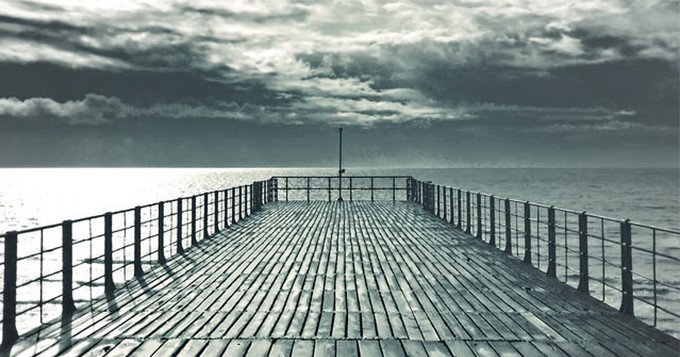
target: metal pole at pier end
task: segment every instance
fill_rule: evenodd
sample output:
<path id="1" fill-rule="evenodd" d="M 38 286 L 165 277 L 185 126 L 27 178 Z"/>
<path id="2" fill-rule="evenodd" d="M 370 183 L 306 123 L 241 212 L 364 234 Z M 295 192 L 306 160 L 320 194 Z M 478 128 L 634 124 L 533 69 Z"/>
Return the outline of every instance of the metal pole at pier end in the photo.
<path id="1" fill-rule="evenodd" d="M 343 201 L 342 194 L 342 175 L 345 171 L 342 167 L 342 137 L 343 129 L 341 126 L 339 129 L 339 166 L 338 175 L 339 181 L 338 190 L 339 194 L 338 201 L 342 202 Z"/>

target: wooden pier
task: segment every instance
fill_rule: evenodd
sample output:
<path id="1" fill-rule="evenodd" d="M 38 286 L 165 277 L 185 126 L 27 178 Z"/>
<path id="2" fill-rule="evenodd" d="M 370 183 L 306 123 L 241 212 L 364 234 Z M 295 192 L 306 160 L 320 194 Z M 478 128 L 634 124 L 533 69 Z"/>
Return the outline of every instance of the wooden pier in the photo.
<path id="1" fill-rule="evenodd" d="M 89 309 L 81 310 L 23 336 L 11 347 L 11 355 L 118 356 L 382 356 L 678 356 L 680 341 L 569 286 L 440 219 L 412 201 L 298 202 L 269 202 L 251 216 L 190 247 L 137 278 L 117 286 L 113 293 L 94 302 Z"/>

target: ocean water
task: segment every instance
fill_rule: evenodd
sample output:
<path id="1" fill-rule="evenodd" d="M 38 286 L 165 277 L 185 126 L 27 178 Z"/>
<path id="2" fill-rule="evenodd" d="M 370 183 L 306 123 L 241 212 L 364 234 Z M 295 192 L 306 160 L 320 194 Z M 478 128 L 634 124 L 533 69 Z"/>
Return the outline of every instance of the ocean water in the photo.
<path id="1" fill-rule="evenodd" d="M 131 207 L 229 187 L 269 178 L 274 175 L 336 175 L 336 168 L 250 168 L 246 169 L 142 168 L 30 168 L 26 169 L 0 169 L 0 232 L 24 229 Z M 345 175 L 407 175 L 445 185 L 494 194 L 498 196 L 552 205 L 657 226 L 675 228 L 680 227 L 680 172 L 676 169 L 557 169 L 550 168 L 502 169 L 381 169 L 349 168 Z"/>
<path id="2" fill-rule="evenodd" d="M 132 207 L 222 189 L 276 176 L 336 175 L 336 168 L 249 168 L 245 169 L 183 168 L 37 168 L 33 169 L 0 169 L 0 232 L 25 229 Z M 680 172 L 676 169 L 559 169 L 547 168 L 479 169 L 475 168 L 429 169 L 348 168 L 345 175 L 388 175 L 411 176 L 418 179 L 474 191 L 480 191 L 502 197 L 524 200 L 621 219 L 630 219 L 635 222 L 678 230 L 680 226 Z M 676 312 L 680 310 L 680 277 L 675 273 L 680 266 L 672 260 L 652 262 L 648 254 L 640 257 L 634 256 L 634 270 L 648 276 L 651 265 L 656 263 L 660 281 L 668 286 L 658 286 L 659 303 Z M 675 258 L 680 257 L 680 237 L 658 235 L 657 250 Z M 680 325 L 677 319 L 660 316 L 659 327 L 676 336 L 680 335 Z M 652 299 L 650 285 L 638 278 L 635 284 L 636 294 L 645 294 L 647 299 Z M 636 314 L 650 323 L 653 313 L 647 305 L 636 304 Z M 619 275 L 615 266 L 607 274 L 607 282 L 616 285 L 621 284 L 613 278 Z M 617 307 L 617 293 L 608 293 L 607 302 Z M 571 271 L 564 280 L 572 283 L 579 276 Z M 571 256 L 571 264 L 577 263 L 577 257 Z M 617 255 L 607 258 L 618 262 Z M 26 293 L 31 295 L 32 287 L 27 287 Z M 52 263 L 59 265 L 56 256 Z M 52 315 L 59 314 L 55 308 Z"/>

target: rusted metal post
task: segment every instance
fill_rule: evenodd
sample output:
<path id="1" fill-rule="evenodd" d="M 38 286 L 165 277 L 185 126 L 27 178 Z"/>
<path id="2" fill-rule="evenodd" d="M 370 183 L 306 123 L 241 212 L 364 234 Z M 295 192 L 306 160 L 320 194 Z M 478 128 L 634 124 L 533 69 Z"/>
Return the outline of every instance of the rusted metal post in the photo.
<path id="1" fill-rule="evenodd" d="M 134 209 L 134 249 L 134 273 L 135 277 L 141 277 L 144 273 L 142 268 L 141 255 L 141 207 L 137 205 Z"/>
<path id="2" fill-rule="evenodd" d="M 482 225 L 482 211 L 481 194 L 478 192 L 476 195 L 476 199 L 477 205 L 476 204 L 477 225 L 477 232 L 476 236 L 479 240 L 483 238 Z"/>
<path id="3" fill-rule="evenodd" d="M 16 326 L 16 300 L 17 266 L 18 255 L 17 250 L 18 233 L 16 231 L 6 232 L 5 238 L 4 249 L 3 310 L 3 322 L 2 351 L 9 351 L 11 347 L 18 339 L 18 334 Z"/>
<path id="4" fill-rule="evenodd" d="M 158 259 L 159 263 L 164 264 L 166 261 L 164 253 L 164 202 L 160 201 L 158 204 Z"/>
<path id="5" fill-rule="evenodd" d="M 489 198 L 489 204 L 490 230 L 490 234 L 489 245 L 491 245 L 495 246 L 496 244 L 496 221 L 495 202 L 495 198 L 492 194 Z"/>
<path id="6" fill-rule="evenodd" d="M 289 186 L 289 179 L 287 176 L 285 179 L 285 199 L 287 203 L 289 200 L 288 196 Z"/>
<path id="7" fill-rule="evenodd" d="M 192 246 L 197 244 L 197 200 L 195 194 L 191 199 L 191 242 Z"/>
<path id="8" fill-rule="evenodd" d="M 115 290 L 115 285 L 113 279 L 113 245 L 112 214 L 109 212 L 104 215 L 104 267 L 105 289 L 105 294 L 112 294 Z"/>
<path id="9" fill-rule="evenodd" d="M 551 277 L 556 277 L 556 234 L 555 211 L 554 206 L 548 207 L 548 256 L 549 254 L 548 262 L 547 275 Z"/>
<path id="10" fill-rule="evenodd" d="M 512 254 L 512 239 L 511 222 L 510 201 L 507 197 L 504 202 L 504 206 L 505 212 L 504 211 L 505 219 L 505 235 L 506 240 L 504 252 L 508 254 Z"/>
<path id="11" fill-rule="evenodd" d="M 588 236 L 587 217 L 586 212 L 579 213 L 579 269 L 579 284 L 577 290 L 582 293 L 589 294 L 589 278 L 588 255 Z"/>
<path id="12" fill-rule="evenodd" d="M 311 201 L 310 200 L 310 179 L 308 176 L 306 180 L 307 186 L 307 202 Z"/>
<path id="13" fill-rule="evenodd" d="M 67 315 L 76 310 L 73 298 L 73 289 L 72 285 L 73 277 L 73 262 L 72 225 L 72 221 L 67 220 L 62 223 L 62 315 Z"/>
<path id="14" fill-rule="evenodd" d="M 466 191 L 466 228 L 465 232 L 469 234 L 471 234 L 471 208 L 470 191 Z"/>
<path id="15" fill-rule="evenodd" d="M 203 194 L 203 239 L 207 238 L 209 236 L 208 223 L 209 214 L 208 213 L 209 208 L 208 197 L 209 197 L 207 192 Z"/>
<path id="16" fill-rule="evenodd" d="M 625 220 L 620 224 L 621 246 L 621 268 L 622 290 L 622 296 L 621 305 L 619 311 L 628 315 L 634 316 L 633 282 L 632 271 L 632 234 L 631 225 L 629 220 Z"/>
<path id="17" fill-rule="evenodd" d="M 183 203 L 182 205 L 183 198 L 178 198 L 177 201 L 177 242 L 176 240 L 177 248 L 177 254 L 184 254 L 184 249 L 182 244 L 183 232 L 183 216 L 182 218 L 183 210 Z"/>
<path id="18" fill-rule="evenodd" d="M 531 253 L 531 219 L 530 204 L 528 200 L 524 204 L 524 231 L 525 245 L 523 261 L 525 263 L 531 263 L 531 258 L 532 260 Z"/>

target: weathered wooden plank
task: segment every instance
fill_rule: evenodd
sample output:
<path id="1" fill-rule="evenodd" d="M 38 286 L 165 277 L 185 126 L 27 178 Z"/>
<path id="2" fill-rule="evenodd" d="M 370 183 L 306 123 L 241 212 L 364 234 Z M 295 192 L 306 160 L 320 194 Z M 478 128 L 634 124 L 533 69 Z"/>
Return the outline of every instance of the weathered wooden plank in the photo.
<path id="1" fill-rule="evenodd" d="M 247 340 L 232 340 L 229 344 L 223 354 L 223 356 L 235 357 L 244 356 L 249 348 L 251 342 Z"/>
<path id="2" fill-rule="evenodd" d="M 314 353 L 314 357 L 336 356 L 335 349 L 335 341 L 331 340 L 316 340 L 315 343 Z"/>
<path id="3" fill-rule="evenodd" d="M 195 357 L 199 355 L 207 346 L 209 341 L 201 339 L 192 339 L 187 342 L 182 348 L 176 356 L 179 357 Z"/>
<path id="4" fill-rule="evenodd" d="M 479 241 L 463 234 L 414 205 L 405 203 L 365 202 L 343 203 L 307 202 L 270 205 L 219 235 L 145 275 L 145 281 L 134 281 L 116 293 L 116 300 L 93 303 L 95 309 L 75 315 L 70 327 L 47 326 L 41 341 L 36 334 L 19 343 L 17 353 L 53 355 L 63 351 L 67 355 L 119 353 L 209 355 L 229 352 L 235 355 L 255 354 L 352 355 L 551 355 L 674 355 L 678 341 L 608 308 Z"/>
<path id="5" fill-rule="evenodd" d="M 313 355 L 314 351 L 314 341 L 310 340 L 295 340 L 294 343 L 291 355 L 293 357 L 308 357 Z"/>
<path id="6" fill-rule="evenodd" d="M 287 340 L 281 339 L 275 341 L 272 345 L 270 350 L 268 356 L 275 357 L 286 357 L 290 356 L 293 348 L 293 340 Z"/>
<path id="7" fill-rule="evenodd" d="M 359 352 L 361 356 L 374 356 L 378 357 L 383 356 L 380 345 L 378 340 L 358 340 L 358 346 Z"/>
<path id="8" fill-rule="evenodd" d="M 224 339 L 218 340 L 209 340 L 207 345 L 203 351 L 201 352 L 200 356 L 203 357 L 221 356 L 226 349 L 229 344 L 230 344 L 230 340 Z"/>

